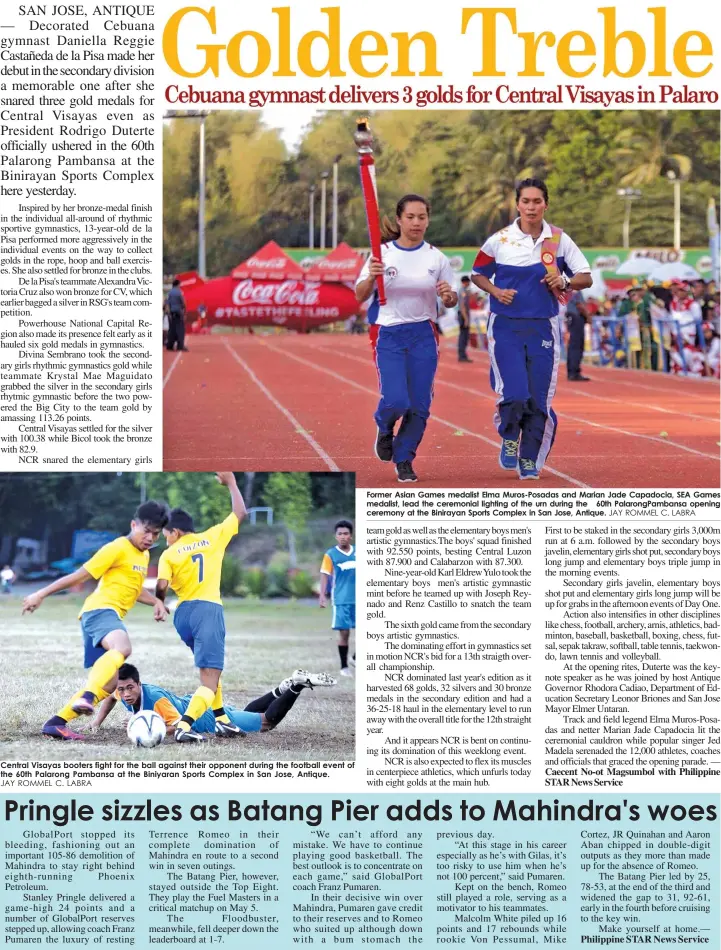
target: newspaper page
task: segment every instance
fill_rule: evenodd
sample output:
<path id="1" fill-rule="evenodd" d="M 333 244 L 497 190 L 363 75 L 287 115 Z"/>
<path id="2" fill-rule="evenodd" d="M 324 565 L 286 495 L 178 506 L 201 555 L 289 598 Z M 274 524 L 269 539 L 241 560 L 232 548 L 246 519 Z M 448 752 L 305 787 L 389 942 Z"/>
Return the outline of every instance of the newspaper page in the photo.
<path id="1" fill-rule="evenodd" d="M 719 14 L 702 3 L 605 7 L 519 2 L 507 7 L 353 4 L 17 4 L 0 13 L 0 481 L 0 807 L 4 870 L 2 943 L 9 946 L 306 945 L 389 946 L 720 946 L 719 891 L 721 493 L 719 489 Z"/>

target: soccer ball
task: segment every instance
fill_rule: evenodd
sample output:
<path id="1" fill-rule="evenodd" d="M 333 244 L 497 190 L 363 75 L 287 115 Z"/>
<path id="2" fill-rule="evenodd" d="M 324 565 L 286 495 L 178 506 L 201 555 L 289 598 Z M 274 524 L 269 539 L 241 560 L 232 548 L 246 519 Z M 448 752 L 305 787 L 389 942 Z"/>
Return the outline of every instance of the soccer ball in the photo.
<path id="1" fill-rule="evenodd" d="M 155 711 L 142 710 L 132 716 L 127 725 L 127 735 L 132 745 L 147 748 L 151 748 L 160 744 L 166 736 L 166 727 L 163 718 Z"/>

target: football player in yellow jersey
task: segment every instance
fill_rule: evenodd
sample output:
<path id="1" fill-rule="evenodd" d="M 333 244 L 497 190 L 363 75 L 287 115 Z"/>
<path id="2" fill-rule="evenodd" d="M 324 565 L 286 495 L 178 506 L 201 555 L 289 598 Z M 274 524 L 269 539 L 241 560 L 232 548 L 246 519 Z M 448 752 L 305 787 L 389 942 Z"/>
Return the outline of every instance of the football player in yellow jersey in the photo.
<path id="1" fill-rule="evenodd" d="M 155 619 L 163 621 L 168 613 L 164 603 L 143 588 L 149 562 L 149 549 L 155 544 L 169 517 L 166 504 L 150 501 L 140 505 L 131 522 L 129 534 L 104 545 L 82 567 L 25 598 L 23 605 L 23 614 L 35 611 L 46 597 L 91 580 L 98 581 L 97 587 L 86 599 L 79 615 L 84 642 L 84 665 L 89 671 L 85 687 L 74 695 L 62 709 L 43 725 L 43 735 L 62 740 L 80 740 L 84 737 L 68 728 L 67 723 L 78 716 L 92 714 L 97 703 L 112 693 L 116 686 L 117 671 L 131 653 L 131 642 L 122 618 L 138 601 L 153 606 Z"/>
<path id="2" fill-rule="evenodd" d="M 224 614 L 220 594 L 221 569 L 226 548 L 237 533 L 240 521 L 245 517 L 246 509 L 233 472 L 216 473 L 217 479 L 229 489 L 233 511 L 223 522 L 196 534 L 192 517 L 183 509 L 173 509 L 163 533 L 168 544 L 159 561 L 156 595 L 163 602 L 170 586 L 180 600 L 174 614 L 174 625 L 181 638 L 193 652 L 195 664 L 199 671 L 200 685 L 191 698 L 186 711 L 178 722 L 175 732 L 176 742 L 204 742 L 204 736 L 191 727 L 211 707 L 216 720 L 216 734 L 226 736 L 243 734 L 231 721 L 224 709 L 220 679 L 224 666 L 225 638 Z"/>

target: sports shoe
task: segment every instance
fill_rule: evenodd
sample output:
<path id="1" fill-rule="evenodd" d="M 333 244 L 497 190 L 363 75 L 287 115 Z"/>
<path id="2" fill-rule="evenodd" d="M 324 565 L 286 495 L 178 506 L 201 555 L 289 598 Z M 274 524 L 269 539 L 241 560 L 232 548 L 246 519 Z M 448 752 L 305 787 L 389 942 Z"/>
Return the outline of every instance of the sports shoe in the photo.
<path id="1" fill-rule="evenodd" d="M 196 732 L 191 729 L 187 730 L 183 730 L 179 728 L 176 728 L 174 736 L 176 742 L 185 743 L 200 743 L 206 741 L 204 736 Z"/>
<path id="2" fill-rule="evenodd" d="M 215 724 L 215 734 L 222 737 L 239 736 L 244 736 L 247 734 L 239 727 L 230 721 L 228 723 L 217 720 Z"/>
<path id="3" fill-rule="evenodd" d="M 536 466 L 535 460 L 521 458 L 518 461 L 518 473 L 521 480 L 536 480 L 540 478 L 539 472 Z"/>
<path id="4" fill-rule="evenodd" d="M 414 482 L 418 481 L 418 478 L 414 471 L 410 461 L 403 461 L 396 464 L 395 468 L 398 482 Z"/>
<path id="5" fill-rule="evenodd" d="M 518 456 L 519 440 L 502 439 L 499 457 L 499 465 L 504 470 L 513 471 L 518 469 Z"/>
<path id="6" fill-rule="evenodd" d="M 579 374 L 572 376 L 568 376 L 568 381 L 573 382 L 584 382 L 591 381 L 590 377 L 588 377 L 579 373 Z"/>
<path id="7" fill-rule="evenodd" d="M 79 715 L 93 715 L 95 710 L 94 704 L 84 696 L 74 702 L 71 707 L 74 712 Z"/>
<path id="8" fill-rule="evenodd" d="M 378 427 L 377 436 L 374 445 L 374 452 L 379 461 L 388 462 L 392 460 L 393 448 L 393 432 L 383 434 Z"/>
<path id="9" fill-rule="evenodd" d="M 298 669 L 280 683 L 276 689 L 280 696 L 293 686 L 307 687 L 312 689 L 317 686 L 322 687 L 328 687 L 336 685 L 337 681 L 327 673 L 312 673 L 304 670 Z"/>
<path id="10" fill-rule="evenodd" d="M 348 667 L 343 667 L 340 671 L 340 675 L 342 676 L 349 677 L 353 677 L 353 671 Z"/>
<path id="11" fill-rule="evenodd" d="M 81 734 L 75 732 L 65 725 L 53 725 L 51 721 L 47 721 L 42 728 L 42 735 L 50 738 L 59 740 L 78 741 L 82 741 L 86 738 Z"/>

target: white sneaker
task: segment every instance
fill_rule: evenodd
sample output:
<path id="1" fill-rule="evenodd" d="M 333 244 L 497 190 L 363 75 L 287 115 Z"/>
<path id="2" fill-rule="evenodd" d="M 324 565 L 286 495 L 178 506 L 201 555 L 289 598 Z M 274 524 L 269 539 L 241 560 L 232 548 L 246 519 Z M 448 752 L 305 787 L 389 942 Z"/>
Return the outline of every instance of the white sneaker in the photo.
<path id="1" fill-rule="evenodd" d="M 185 730 L 178 728 L 176 728 L 174 736 L 176 742 L 183 743 L 202 743 L 206 742 L 205 736 L 190 729 Z"/>
<path id="2" fill-rule="evenodd" d="M 353 671 L 348 667 L 343 667 L 340 671 L 340 675 L 342 676 L 349 677 L 353 677 Z"/>
<path id="3" fill-rule="evenodd" d="M 236 725 L 230 722 L 226 723 L 221 721 L 216 721 L 215 726 L 215 734 L 222 737 L 239 736 L 244 736 L 247 734 Z"/>
<path id="4" fill-rule="evenodd" d="M 280 696 L 293 686 L 301 686 L 310 688 L 319 687 L 330 687 L 336 685 L 337 681 L 327 673 L 312 673 L 304 670 L 298 669 L 280 683 L 276 689 Z"/>

